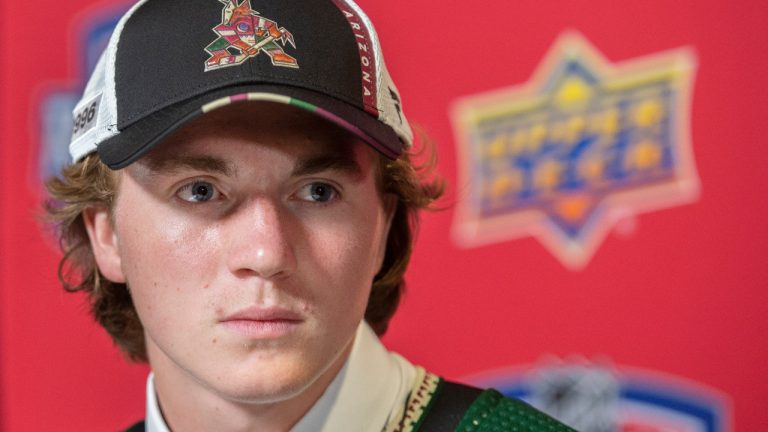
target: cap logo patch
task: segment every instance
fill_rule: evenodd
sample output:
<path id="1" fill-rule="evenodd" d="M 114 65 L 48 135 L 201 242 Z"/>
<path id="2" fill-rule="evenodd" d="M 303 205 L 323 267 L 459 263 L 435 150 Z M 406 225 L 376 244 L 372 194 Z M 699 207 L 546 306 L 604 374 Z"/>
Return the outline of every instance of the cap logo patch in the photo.
<path id="1" fill-rule="evenodd" d="M 210 56 L 205 63 L 205 72 L 225 67 L 239 65 L 262 52 L 269 56 L 273 65 L 294 68 L 299 68 L 297 60 L 293 57 L 285 53 L 283 48 L 289 44 L 296 48 L 293 35 L 274 21 L 259 15 L 259 11 L 252 9 L 250 0 L 244 0 L 238 4 L 238 0 L 218 0 L 224 4 L 221 23 L 211 29 L 219 36 L 204 49 Z"/>

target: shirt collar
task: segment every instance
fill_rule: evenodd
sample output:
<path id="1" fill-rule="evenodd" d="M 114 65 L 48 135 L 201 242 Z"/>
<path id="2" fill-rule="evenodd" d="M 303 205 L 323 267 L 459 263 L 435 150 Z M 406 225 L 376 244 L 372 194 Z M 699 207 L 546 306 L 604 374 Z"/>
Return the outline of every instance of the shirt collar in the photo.
<path id="1" fill-rule="evenodd" d="M 147 379 L 146 392 L 146 406 L 145 429 L 146 432 L 170 432 L 162 416 L 156 396 L 154 388 L 154 377 L 153 373 L 150 373 Z"/>
<path id="2" fill-rule="evenodd" d="M 363 321 L 358 328 L 350 355 L 345 364 L 321 397 L 290 432 L 325 432 L 345 430 L 380 432 L 394 416 L 398 416 L 407 401 L 412 386 L 417 378 L 417 368 L 397 354 L 388 352 L 370 327 Z M 154 388 L 154 378 L 151 372 L 147 380 L 147 403 L 145 424 L 147 432 L 170 432 L 161 415 Z"/>

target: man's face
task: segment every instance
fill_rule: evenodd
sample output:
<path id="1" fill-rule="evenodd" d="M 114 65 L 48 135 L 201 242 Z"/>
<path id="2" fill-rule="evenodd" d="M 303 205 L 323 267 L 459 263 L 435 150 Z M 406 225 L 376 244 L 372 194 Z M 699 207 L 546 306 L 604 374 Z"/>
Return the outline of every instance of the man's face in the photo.
<path id="1" fill-rule="evenodd" d="M 381 266 L 391 212 L 386 210 L 376 186 L 376 153 L 347 134 L 308 113 L 289 107 L 261 102 L 226 107 L 204 116 L 172 137 L 142 159 L 121 172 L 111 228 L 112 246 L 96 253 L 101 270 L 109 279 L 126 282 L 145 330 L 148 353 L 158 380 L 174 376 L 230 400 L 253 402 L 280 401 L 297 395 L 341 367 L 365 310 L 372 281 Z"/>

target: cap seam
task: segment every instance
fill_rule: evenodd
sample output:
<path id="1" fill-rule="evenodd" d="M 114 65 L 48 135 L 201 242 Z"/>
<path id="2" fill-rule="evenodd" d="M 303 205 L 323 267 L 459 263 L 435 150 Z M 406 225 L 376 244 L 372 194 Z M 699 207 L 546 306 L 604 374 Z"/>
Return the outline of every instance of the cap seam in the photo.
<path id="1" fill-rule="evenodd" d="M 156 103 L 140 114 L 133 115 L 126 118 L 124 122 L 120 122 L 118 118 L 118 123 L 132 124 L 158 111 L 158 106 L 162 109 L 203 94 L 191 94 L 184 98 L 180 98 L 183 92 L 178 92 L 165 99 L 168 101 L 174 101 L 170 103 Z M 263 78 L 279 79 L 288 82 L 302 84 L 295 87 L 305 88 L 311 90 L 322 90 L 329 96 L 335 97 L 345 102 L 357 107 L 356 103 L 349 100 L 349 98 L 326 86 L 313 84 L 310 87 L 305 80 L 300 80 L 282 77 L 275 75 L 268 75 Z M 257 85 L 285 85 L 285 82 L 255 82 L 245 77 L 242 82 L 233 81 L 230 77 L 225 79 L 220 79 L 197 86 L 185 89 L 188 91 L 191 89 L 193 93 L 201 89 L 226 82 L 231 81 L 230 85 L 246 85 L 250 84 Z M 208 91 L 215 91 L 220 88 L 209 88 Z M 377 108 L 378 113 L 385 112 Z M 313 79 L 317 77 L 312 76 Z"/>

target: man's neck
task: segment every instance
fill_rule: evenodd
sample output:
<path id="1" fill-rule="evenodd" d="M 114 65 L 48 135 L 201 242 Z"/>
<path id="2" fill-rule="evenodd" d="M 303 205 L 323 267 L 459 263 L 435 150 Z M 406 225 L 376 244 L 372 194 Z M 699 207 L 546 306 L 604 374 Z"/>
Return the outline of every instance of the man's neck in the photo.
<path id="1" fill-rule="evenodd" d="M 323 394 L 344 365 L 350 353 L 352 342 L 332 365 L 307 387 L 294 396 L 283 400 L 259 403 L 230 400 L 211 389 L 205 387 L 176 365 L 165 365 L 163 361 L 170 361 L 167 357 L 161 356 L 151 363 L 154 370 L 162 373 L 155 373 L 154 383 L 159 405 L 165 422 L 172 431 L 207 431 L 211 430 L 224 431 L 288 431 L 304 416 Z"/>

